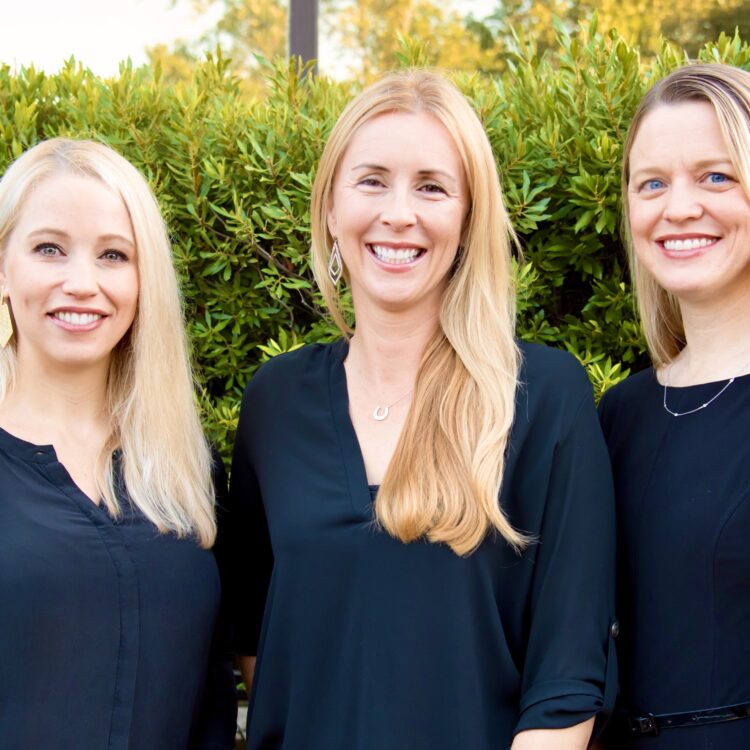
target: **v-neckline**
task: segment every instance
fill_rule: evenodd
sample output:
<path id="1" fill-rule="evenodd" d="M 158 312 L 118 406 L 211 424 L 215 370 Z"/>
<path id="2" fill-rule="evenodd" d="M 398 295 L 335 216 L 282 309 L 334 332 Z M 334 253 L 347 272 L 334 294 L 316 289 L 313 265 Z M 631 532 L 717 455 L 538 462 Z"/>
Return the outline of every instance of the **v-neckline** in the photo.
<path id="1" fill-rule="evenodd" d="M 86 511 L 90 505 L 93 511 L 110 522 L 114 521 L 101 501 L 97 502 L 85 493 L 72 477 L 66 467 L 60 462 L 53 444 L 36 444 L 15 435 L 0 426 L 0 445 L 8 451 L 33 464 L 54 484 L 69 497 L 79 504 L 85 503 Z"/>
<path id="2" fill-rule="evenodd" d="M 350 500 L 357 514 L 366 517 L 369 522 L 373 516 L 373 494 L 367 476 L 362 450 L 349 413 L 349 394 L 344 361 L 348 352 L 348 340 L 341 339 L 332 345 L 330 349 L 331 359 L 329 371 L 329 391 L 331 403 L 331 409 L 349 489 Z"/>

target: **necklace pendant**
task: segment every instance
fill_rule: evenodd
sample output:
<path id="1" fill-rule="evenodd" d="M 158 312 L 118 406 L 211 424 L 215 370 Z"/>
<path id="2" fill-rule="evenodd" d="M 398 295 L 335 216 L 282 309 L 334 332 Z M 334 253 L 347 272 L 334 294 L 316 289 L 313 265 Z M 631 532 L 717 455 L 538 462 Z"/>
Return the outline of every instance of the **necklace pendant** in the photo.
<path id="1" fill-rule="evenodd" d="M 377 406 L 374 410 L 372 415 L 375 420 L 379 421 L 383 421 L 388 417 L 389 413 L 389 406 Z"/>

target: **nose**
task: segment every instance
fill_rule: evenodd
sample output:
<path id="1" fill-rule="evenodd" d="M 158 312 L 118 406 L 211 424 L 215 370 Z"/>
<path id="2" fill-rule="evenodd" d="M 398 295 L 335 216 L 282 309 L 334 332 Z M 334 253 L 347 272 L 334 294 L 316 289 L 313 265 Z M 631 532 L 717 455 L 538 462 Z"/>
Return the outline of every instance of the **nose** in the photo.
<path id="1" fill-rule="evenodd" d="M 62 284 L 62 290 L 67 294 L 77 297 L 89 297 L 97 294 L 99 287 L 96 260 L 85 253 L 78 252 L 71 255 L 65 266 L 65 277 Z"/>
<path id="2" fill-rule="evenodd" d="M 699 218 L 703 215 L 704 210 L 701 190 L 694 184 L 677 180 L 669 187 L 664 213 L 664 219 L 677 223 Z"/>
<path id="3" fill-rule="evenodd" d="M 417 217 L 414 203 L 415 199 L 409 185 L 403 184 L 397 184 L 392 187 L 384 197 L 385 203 L 382 208 L 381 217 L 382 222 L 397 231 L 412 227 L 417 221 Z"/>

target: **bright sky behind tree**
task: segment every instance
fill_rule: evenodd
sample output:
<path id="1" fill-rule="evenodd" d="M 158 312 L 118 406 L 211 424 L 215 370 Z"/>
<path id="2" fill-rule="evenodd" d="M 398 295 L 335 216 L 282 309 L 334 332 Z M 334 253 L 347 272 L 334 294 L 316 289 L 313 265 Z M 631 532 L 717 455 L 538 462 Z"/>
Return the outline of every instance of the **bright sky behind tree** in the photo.
<path id="1" fill-rule="evenodd" d="M 130 58 L 136 66 L 146 62 L 145 48 L 160 43 L 168 44 L 177 38 L 194 39 L 218 20 L 209 15 L 195 16 L 187 1 L 171 8 L 169 0 L 2 0 L 0 15 L 0 62 L 16 66 L 32 64 L 49 72 L 57 71 L 71 55 L 98 74 L 105 76 L 116 74 L 120 61 Z M 496 6 L 496 0 L 465 0 L 457 5 L 462 11 L 484 16 Z M 321 38 L 319 46 L 322 71 L 326 70 L 328 61 L 334 58 L 333 51 L 326 48 L 325 40 Z"/>

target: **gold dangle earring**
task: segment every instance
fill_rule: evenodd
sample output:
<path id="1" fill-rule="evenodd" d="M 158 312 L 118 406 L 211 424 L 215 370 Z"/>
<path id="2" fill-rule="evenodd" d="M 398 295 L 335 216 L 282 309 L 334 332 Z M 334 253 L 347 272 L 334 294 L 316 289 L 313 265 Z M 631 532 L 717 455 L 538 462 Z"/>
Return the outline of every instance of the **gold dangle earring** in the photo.
<path id="1" fill-rule="evenodd" d="M 13 326 L 9 306 L 4 285 L 0 290 L 0 347 L 5 348 L 8 344 L 13 334 Z"/>

